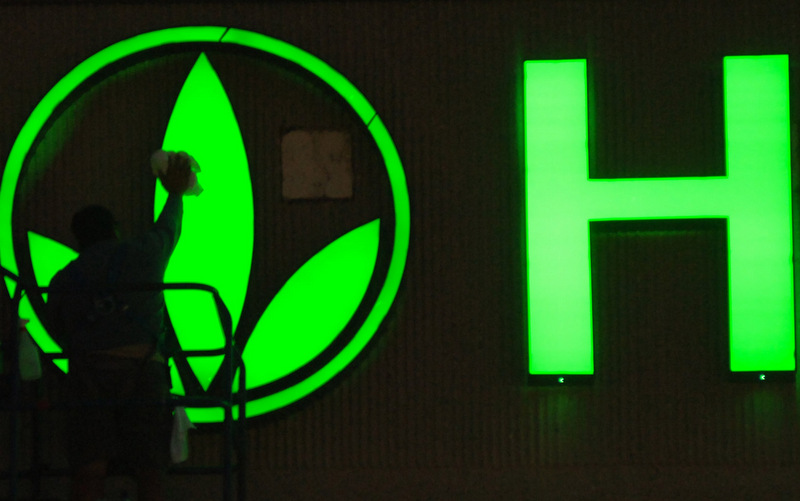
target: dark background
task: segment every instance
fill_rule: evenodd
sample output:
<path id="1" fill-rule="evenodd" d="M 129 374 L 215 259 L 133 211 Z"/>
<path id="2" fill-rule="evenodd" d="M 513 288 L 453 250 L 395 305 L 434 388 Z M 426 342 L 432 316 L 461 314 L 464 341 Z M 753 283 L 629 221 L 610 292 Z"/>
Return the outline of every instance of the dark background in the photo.
<path id="1" fill-rule="evenodd" d="M 5 159 L 18 132 L 34 106 L 56 81 L 91 54 L 135 34 L 182 25 L 225 25 L 254 31 L 287 41 L 321 58 L 348 78 L 374 106 L 395 141 L 406 171 L 412 207 L 411 245 L 404 283 L 388 323 L 366 357 L 334 386 L 288 414 L 254 421 L 250 430 L 250 499 L 800 499 L 798 401 L 795 384 L 731 383 L 727 376 L 727 295 L 724 229 L 712 225 L 693 228 L 593 228 L 592 241 L 596 376 L 591 387 L 528 387 L 526 375 L 521 88 L 522 62 L 527 59 L 587 58 L 590 70 L 593 175 L 603 177 L 717 175 L 724 172 L 722 125 L 722 56 L 746 54 L 790 54 L 793 132 L 797 115 L 800 5 L 790 1 L 460 1 L 77 3 L 0 3 L 0 157 Z M 99 170 L 96 184 L 88 187 L 65 178 L 57 192 L 35 195 L 28 210 L 32 221 L 58 228 L 49 214 L 68 214 L 79 191 L 99 196 L 114 179 Z M 253 173 L 254 191 L 273 189 L 279 139 L 275 122 L 294 113 L 286 109 L 264 121 L 259 173 Z M 174 494 L 189 499 L 219 499 L 216 479 L 172 477 Z M 123 121 L 157 146 L 163 131 L 148 129 L 141 113 L 97 117 L 110 122 Z M 195 439 L 192 462 L 216 456 L 218 443 L 213 434 Z M 61 458 L 59 433 L 46 432 L 46 452 L 57 461 Z M 74 157 L 96 167 L 94 152 L 77 149 Z M 1 301 L 4 325 L 11 314 L 7 298 Z M 300 126 L 321 127 L 311 113 Z"/>

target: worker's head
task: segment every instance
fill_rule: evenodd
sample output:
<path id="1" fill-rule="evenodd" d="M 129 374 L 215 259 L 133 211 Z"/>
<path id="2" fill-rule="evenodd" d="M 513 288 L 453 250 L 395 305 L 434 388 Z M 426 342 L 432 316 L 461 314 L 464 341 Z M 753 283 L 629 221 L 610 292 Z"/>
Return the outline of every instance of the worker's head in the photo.
<path id="1" fill-rule="evenodd" d="M 98 242 L 105 240 L 118 238 L 117 223 L 111 211 L 105 207 L 98 205 L 91 205 L 79 210 L 73 217 L 71 225 L 71 229 L 77 240 L 79 245 L 79 249 L 82 250 Z"/>

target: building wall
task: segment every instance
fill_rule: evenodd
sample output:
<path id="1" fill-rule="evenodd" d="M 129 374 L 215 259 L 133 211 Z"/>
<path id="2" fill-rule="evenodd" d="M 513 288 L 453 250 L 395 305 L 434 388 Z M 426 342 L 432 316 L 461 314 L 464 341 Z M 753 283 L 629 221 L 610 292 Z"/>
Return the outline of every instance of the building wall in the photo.
<path id="1" fill-rule="evenodd" d="M 411 200 L 411 244 L 405 277 L 397 301 L 376 341 L 346 376 L 291 412 L 252 421 L 248 432 L 250 499 L 751 499 L 794 499 L 800 492 L 795 476 L 800 460 L 796 385 L 733 383 L 727 379 L 727 294 L 724 229 L 712 227 L 626 231 L 595 230 L 592 239 L 596 381 L 588 387 L 537 387 L 527 385 L 521 126 L 521 69 L 527 59 L 587 58 L 593 99 L 593 174 L 600 177 L 716 175 L 723 172 L 721 62 L 724 55 L 789 53 L 793 102 L 800 100 L 795 68 L 800 57 L 800 7 L 789 1 L 409 1 L 126 4 L 87 3 L 30 5 L 13 2 L 0 3 L 0 157 L 6 159 L 12 142 L 33 107 L 55 82 L 84 58 L 111 44 L 140 33 L 173 26 L 213 24 L 243 28 L 284 40 L 317 56 L 345 75 L 372 103 L 394 139 L 405 168 Z M 147 214 L 134 208 L 149 197 L 147 184 L 132 173 L 146 148 L 159 142 L 158 113 L 137 108 L 137 99 L 181 82 L 141 81 L 137 92 L 107 90 L 108 98 L 128 100 L 120 112 L 117 104 L 94 104 L 96 130 L 44 151 L 41 162 L 85 162 L 84 180 L 44 173 L 15 218 L 69 240 L 65 225 L 74 207 L 91 196 L 119 205 L 131 232 L 146 225 Z M 275 198 L 281 126 L 349 127 L 346 117 L 280 107 L 282 88 L 267 100 L 275 114 L 243 118 L 260 128 L 253 178 L 258 210 L 277 222 L 257 238 L 257 250 L 282 255 L 268 243 L 305 230 L 323 240 L 334 220 L 308 227 L 308 220 L 290 215 Z M 172 477 L 174 493 L 194 499 L 218 499 L 216 479 Z M 192 462 L 216 457 L 219 442 L 213 433 L 195 436 Z M 255 286 L 268 290 L 277 279 L 262 262 Z M 48 434 L 47 452 L 59 458 L 57 434 Z M 2 301 L 4 317 L 10 316 L 8 299 Z M 109 142 L 93 144 L 108 131 Z M 367 206 L 386 202 L 366 197 Z"/>

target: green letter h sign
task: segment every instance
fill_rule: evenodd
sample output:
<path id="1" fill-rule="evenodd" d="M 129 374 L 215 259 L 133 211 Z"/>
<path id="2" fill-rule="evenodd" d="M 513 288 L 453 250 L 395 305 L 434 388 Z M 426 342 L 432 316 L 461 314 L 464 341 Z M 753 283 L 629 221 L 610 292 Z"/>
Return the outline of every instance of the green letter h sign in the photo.
<path id="1" fill-rule="evenodd" d="M 586 60 L 525 61 L 526 216 L 527 224 L 529 375 L 560 381 L 571 376 L 594 374 L 589 233 L 589 222 L 600 220 L 717 218 L 727 220 L 729 285 L 730 365 L 731 372 L 795 371 L 795 360 L 788 56 L 725 57 L 724 62 L 724 85 L 726 172 L 724 177 L 605 179 L 588 179 Z"/>

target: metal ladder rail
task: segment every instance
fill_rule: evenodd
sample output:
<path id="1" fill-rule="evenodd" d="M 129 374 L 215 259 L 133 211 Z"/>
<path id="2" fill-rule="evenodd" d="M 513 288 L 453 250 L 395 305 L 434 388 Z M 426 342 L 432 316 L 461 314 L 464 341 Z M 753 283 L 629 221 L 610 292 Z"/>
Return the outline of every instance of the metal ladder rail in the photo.
<path id="1" fill-rule="evenodd" d="M 232 501 L 233 483 L 233 470 L 237 469 L 237 501 L 246 501 L 246 405 L 247 401 L 245 368 L 241 353 L 233 344 L 232 323 L 229 311 L 215 288 L 203 284 L 183 283 L 164 284 L 164 290 L 181 289 L 205 290 L 212 293 L 226 340 L 224 348 L 213 350 L 181 350 L 183 357 L 200 356 L 212 356 L 223 355 L 226 362 L 223 366 L 225 371 L 223 385 L 226 390 L 225 398 L 182 396 L 172 396 L 172 401 L 187 407 L 222 407 L 224 411 L 223 430 L 224 439 L 222 472 L 223 476 L 223 501 Z M 189 474 L 220 471 L 212 467 L 178 467 L 171 469 L 174 474 Z M 233 383 L 238 369 L 239 392 L 233 393 Z M 233 464 L 232 457 L 235 452 L 237 459 L 236 465 Z M 238 419 L 234 415 L 234 410 L 238 406 Z M 237 423 L 236 430 L 233 424 Z"/>
<path id="2" fill-rule="evenodd" d="M 241 352 L 234 346 L 230 314 L 216 289 L 205 284 L 191 283 L 166 283 L 162 284 L 143 284 L 112 288 L 114 292 L 160 291 L 167 290 L 201 290 L 212 294 L 225 338 L 225 346 L 220 349 L 180 351 L 185 356 L 224 356 L 226 394 L 222 397 L 204 396 L 200 397 L 171 395 L 171 402 L 197 407 L 222 407 L 224 411 L 223 434 L 224 438 L 222 468 L 206 467 L 174 468 L 170 471 L 176 473 L 203 474 L 221 472 L 223 476 L 223 501 L 233 501 L 233 472 L 235 468 L 238 474 L 237 491 L 237 501 L 246 501 L 246 374 Z M 17 285 L 12 303 L 15 313 L 13 317 L 11 370 L 12 380 L 10 409 L 11 415 L 10 426 L 10 462 L 8 474 L 10 501 L 17 501 L 20 473 L 18 465 L 19 450 L 20 408 L 21 381 L 18 362 L 18 315 L 20 302 L 25 290 L 31 291 L 46 292 L 52 289 L 36 286 L 24 287 L 17 276 L 0 266 L 3 276 L 15 281 Z M 238 370 L 239 392 L 233 393 L 234 370 Z M 88 289 L 81 290 L 71 289 L 72 293 L 91 293 Z M 237 461 L 234 468 L 232 456 L 236 451 Z M 45 354 L 45 358 L 60 358 L 52 354 Z M 234 407 L 238 407 L 238 420 L 234 416 Z M 36 473 L 42 474 L 37 464 Z M 234 432 L 234 420 L 238 423 Z M 65 472 L 54 472 L 61 475 Z"/>

